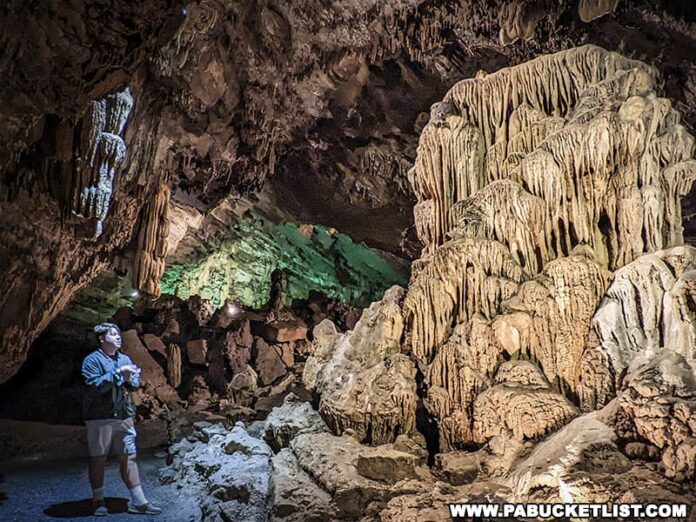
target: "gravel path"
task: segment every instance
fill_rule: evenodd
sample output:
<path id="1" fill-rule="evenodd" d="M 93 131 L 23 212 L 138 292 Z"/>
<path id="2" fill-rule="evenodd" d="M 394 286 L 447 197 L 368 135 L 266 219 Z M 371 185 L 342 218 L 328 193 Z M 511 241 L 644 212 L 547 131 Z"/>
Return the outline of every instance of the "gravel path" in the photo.
<path id="1" fill-rule="evenodd" d="M 150 452 L 143 452 L 138 459 L 143 489 L 149 500 L 163 508 L 162 514 L 154 516 L 127 514 L 128 490 L 120 479 L 117 460 L 110 460 L 106 468 L 105 487 L 106 504 L 111 514 L 107 517 L 95 517 L 90 514 L 91 494 L 87 473 L 87 459 L 77 459 L 48 462 L 28 461 L 8 464 L 0 463 L 0 472 L 4 477 L 4 482 L 0 482 L 0 499 L 3 493 L 7 498 L 0 501 L 0 521 L 14 522 L 60 520 L 99 521 L 132 521 L 183 522 L 200 520 L 200 509 L 188 501 L 174 485 L 161 485 L 157 478 L 157 471 L 165 465 L 163 459 Z"/>

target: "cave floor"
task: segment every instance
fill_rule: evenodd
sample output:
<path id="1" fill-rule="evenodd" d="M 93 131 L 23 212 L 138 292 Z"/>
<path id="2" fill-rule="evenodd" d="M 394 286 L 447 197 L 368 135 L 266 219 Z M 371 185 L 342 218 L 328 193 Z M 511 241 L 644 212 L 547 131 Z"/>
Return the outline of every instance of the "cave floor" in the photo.
<path id="1" fill-rule="evenodd" d="M 164 459 L 149 451 L 143 451 L 138 459 L 143 488 L 148 499 L 163 509 L 162 514 L 154 516 L 127 514 L 128 490 L 120 479 L 117 460 L 110 460 L 107 466 L 105 481 L 105 498 L 110 512 L 108 517 L 95 517 L 90 514 L 91 494 L 87 473 L 87 462 L 85 458 L 44 462 L 34 460 L 6 464 L 0 462 L 0 472 L 4 477 L 4 482 L 0 482 L 0 498 L 7 497 L 0 501 L 0 520 L 14 522 L 59 520 L 102 521 L 106 520 L 131 521 L 155 520 L 159 522 L 200 520 L 200 511 L 197 506 L 191 505 L 182 492 L 173 485 L 161 485 L 157 477 L 158 470 L 165 465 Z"/>

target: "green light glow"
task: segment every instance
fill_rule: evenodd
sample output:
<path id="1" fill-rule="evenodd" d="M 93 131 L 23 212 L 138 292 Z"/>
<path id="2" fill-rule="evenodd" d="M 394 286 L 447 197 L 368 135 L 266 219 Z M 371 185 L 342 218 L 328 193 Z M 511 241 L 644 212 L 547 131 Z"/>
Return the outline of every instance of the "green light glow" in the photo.
<path id="1" fill-rule="evenodd" d="M 332 235 L 326 227 L 316 225 L 310 238 L 302 235 L 295 224 L 276 225 L 253 215 L 242 219 L 231 229 L 231 236 L 190 262 L 168 265 L 161 281 L 163 293 L 173 294 L 185 299 L 195 294 L 208 299 L 218 308 L 227 298 L 257 309 L 269 300 L 271 272 L 277 268 L 287 271 L 289 299 L 306 298 L 310 290 L 318 290 L 345 303 L 357 306 L 364 306 L 381 297 L 384 290 L 394 284 L 406 285 L 408 278 L 375 251 L 361 244 L 356 244 L 348 236 L 338 233 Z"/>

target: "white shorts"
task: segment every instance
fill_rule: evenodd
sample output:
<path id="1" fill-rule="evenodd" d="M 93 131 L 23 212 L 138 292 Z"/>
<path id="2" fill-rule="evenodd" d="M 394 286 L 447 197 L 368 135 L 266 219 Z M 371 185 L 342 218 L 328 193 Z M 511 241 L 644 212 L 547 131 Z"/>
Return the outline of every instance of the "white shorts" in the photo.
<path id="1" fill-rule="evenodd" d="M 134 454 L 137 452 L 136 445 L 136 438 L 137 434 L 134 425 L 133 417 L 124 420 L 116 419 L 107 419 L 91 420 L 85 421 L 87 428 L 87 432 L 88 452 L 90 457 L 103 456 L 122 454 Z"/>

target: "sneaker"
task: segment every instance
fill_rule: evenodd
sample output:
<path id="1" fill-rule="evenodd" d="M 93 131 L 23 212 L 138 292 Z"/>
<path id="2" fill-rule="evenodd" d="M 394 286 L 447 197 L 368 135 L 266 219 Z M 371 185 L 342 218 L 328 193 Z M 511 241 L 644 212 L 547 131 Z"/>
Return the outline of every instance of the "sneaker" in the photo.
<path id="1" fill-rule="evenodd" d="M 128 512 L 135 514 L 144 514 L 153 515 L 158 514 L 162 512 L 161 508 L 156 506 L 149 502 L 142 505 L 135 505 L 131 502 L 129 502 L 128 507 Z"/>
<path id="2" fill-rule="evenodd" d="M 101 501 L 93 501 L 92 506 L 92 511 L 95 516 L 106 516 L 108 515 L 108 511 L 103 500 L 99 500 Z"/>

